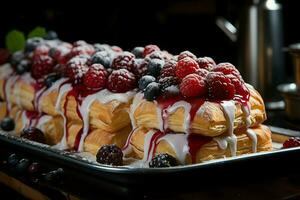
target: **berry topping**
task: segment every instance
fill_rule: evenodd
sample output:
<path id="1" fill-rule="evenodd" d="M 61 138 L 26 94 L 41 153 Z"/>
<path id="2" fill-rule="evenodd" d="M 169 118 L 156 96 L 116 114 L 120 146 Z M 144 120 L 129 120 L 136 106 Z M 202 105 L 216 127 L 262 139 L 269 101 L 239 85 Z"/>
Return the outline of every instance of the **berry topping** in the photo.
<path id="1" fill-rule="evenodd" d="M 143 76 L 138 82 L 138 85 L 140 90 L 144 90 L 150 83 L 155 82 L 156 78 L 155 80 L 155 77 L 148 75 Z"/>
<path id="2" fill-rule="evenodd" d="M 225 75 L 227 75 L 231 74 L 239 78 L 241 77 L 239 72 L 235 67 L 235 66 L 230 63 L 220 63 L 212 70 L 215 72 L 221 72 Z"/>
<path id="3" fill-rule="evenodd" d="M 177 166 L 178 164 L 177 159 L 172 156 L 166 153 L 162 154 L 159 154 L 157 155 L 150 161 L 149 166 L 151 168 L 159 168 L 168 167 Z"/>
<path id="4" fill-rule="evenodd" d="M 180 53 L 178 57 L 178 61 L 183 59 L 187 57 L 189 57 L 193 59 L 194 60 L 198 59 L 197 58 L 194 54 L 189 51 L 184 51 Z"/>
<path id="5" fill-rule="evenodd" d="M 125 69 L 120 69 L 118 70 L 114 70 L 110 75 L 108 79 L 108 82 L 107 87 L 110 91 L 115 92 L 121 93 L 126 92 L 135 88 L 136 84 L 136 80 L 134 74 Z"/>
<path id="6" fill-rule="evenodd" d="M 153 51 L 153 52 L 149 54 L 144 58 L 149 61 L 149 60 L 154 59 L 158 59 L 163 60 L 164 58 L 164 57 L 161 51 Z"/>
<path id="7" fill-rule="evenodd" d="M 119 53 L 123 52 L 122 48 L 121 48 L 117 46 L 111 46 L 111 50 L 113 50 L 115 52 Z"/>
<path id="8" fill-rule="evenodd" d="M 162 93 L 164 99 L 169 98 L 177 96 L 180 94 L 180 90 L 178 85 L 172 85 L 170 86 L 169 86 L 165 88 L 162 89 Z"/>
<path id="9" fill-rule="evenodd" d="M 4 49 L 0 49 L 0 65 L 1 65 L 5 63 L 9 60 L 10 54 L 8 50 Z"/>
<path id="10" fill-rule="evenodd" d="M 88 70 L 87 61 L 88 63 L 88 58 L 84 57 L 77 56 L 73 58 L 67 63 L 67 67 L 66 72 L 68 77 L 75 83 L 81 83 L 84 75 Z"/>
<path id="11" fill-rule="evenodd" d="M 24 158 L 22 159 L 17 163 L 16 167 L 16 171 L 18 174 L 22 174 L 26 172 L 30 164 L 30 161 L 27 159 Z"/>
<path id="12" fill-rule="evenodd" d="M 189 57 L 186 57 L 178 61 L 175 72 L 177 77 L 180 79 L 182 79 L 186 76 L 190 74 L 192 74 L 196 72 L 199 68 L 199 67 L 196 61 Z"/>
<path id="13" fill-rule="evenodd" d="M 44 83 L 47 88 L 50 88 L 54 82 L 56 82 L 60 77 L 60 75 L 58 74 L 52 73 L 54 74 L 50 74 L 45 78 Z"/>
<path id="14" fill-rule="evenodd" d="M 31 127 L 23 129 L 22 134 L 21 132 L 21 137 L 24 138 L 37 142 L 41 143 L 45 143 L 45 137 L 43 133 L 40 129 L 34 127 Z"/>
<path id="15" fill-rule="evenodd" d="M 207 86 L 204 78 L 196 74 L 189 74 L 184 78 L 180 84 L 180 91 L 182 95 L 186 97 L 190 97 L 203 96 L 207 91 Z"/>
<path id="16" fill-rule="evenodd" d="M 214 100 L 224 100 L 231 99 L 234 97 L 235 91 L 235 87 L 232 83 L 230 79 L 220 72 L 212 72 L 207 75 L 208 93 L 208 95 L 209 99 Z"/>
<path id="17" fill-rule="evenodd" d="M 137 78 L 138 79 L 147 74 L 148 72 L 148 62 L 144 59 L 136 58 L 138 59 L 133 59 L 132 62 L 132 72 L 134 73 Z"/>
<path id="18" fill-rule="evenodd" d="M 107 51 L 111 50 L 110 49 L 109 45 L 105 44 L 101 44 L 97 43 L 93 45 L 96 52 Z"/>
<path id="19" fill-rule="evenodd" d="M 93 47 L 93 46 L 87 44 L 87 45 L 76 46 L 73 48 L 72 49 L 70 53 L 71 57 L 77 56 L 80 55 L 92 55 L 95 51 Z"/>
<path id="20" fill-rule="evenodd" d="M 160 73 L 160 78 L 168 77 L 171 76 L 175 76 L 175 71 L 177 62 L 172 60 L 168 60 L 170 61 L 166 61 L 166 62 L 162 69 Z"/>
<path id="21" fill-rule="evenodd" d="M 17 155 L 15 154 L 11 154 L 7 159 L 7 164 L 11 167 L 15 167 L 19 161 L 19 159 Z"/>
<path id="22" fill-rule="evenodd" d="M 48 53 L 50 49 L 48 46 L 43 44 L 44 45 L 39 45 L 39 46 L 35 48 L 34 53 L 34 57 L 38 57 L 44 55 L 48 55 Z"/>
<path id="23" fill-rule="evenodd" d="M 54 31 L 48 31 L 45 37 L 44 38 L 44 39 L 49 40 L 54 40 L 58 38 L 58 36 L 56 32 Z"/>
<path id="24" fill-rule="evenodd" d="M 199 69 L 194 73 L 197 74 L 202 77 L 206 78 L 209 73 L 209 71 L 205 69 L 201 68 Z"/>
<path id="25" fill-rule="evenodd" d="M 244 84 L 243 80 L 242 80 L 231 74 L 227 74 L 229 75 L 225 75 L 226 77 L 230 79 L 232 83 L 235 87 L 236 95 L 238 95 L 244 99 L 245 99 L 249 100 L 248 99 L 250 95 L 249 91 L 245 84 Z"/>
<path id="26" fill-rule="evenodd" d="M 17 64 L 15 68 L 16 72 L 16 73 L 20 75 L 26 73 L 24 72 L 29 72 L 31 67 L 29 61 L 27 60 L 22 60 L 21 62 Z"/>
<path id="27" fill-rule="evenodd" d="M 135 57 L 132 53 L 128 52 L 127 53 L 126 51 L 121 53 L 113 60 L 112 64 L 112 68 L 115 69 L 127 69 L 128 71 L 132 71 L 132 61 Z"/>
<path id="28" fill-rule="evenodd" d="M 159 83 L 155 82 L 153 82 L 149 84 L 148 85 L 145 89 L 144 92 L 144 98 L 149 101 L 153 101 L 154 100 L 159 96 L 160 92 L 160 87 Z"/>
<path id="29" fill-rule="evenodd" d="M 88 45 L 88 43 L 86 41 L 82 40 L 77 40 L 79 41 L 75 41 L 73 44 L 74 47 L 83 46 Z"/>
<path id="30" fill-rule="evenodd" d="M 9 117 L 4 117 L 6 118 L 2 119 L 0 126 L 2 130 L 6 131 L 10 131 L 14 130 L 15 126 L 15 123 L 13 119 Z"/>
<path id="31" fill-rule="evenodd" d="M 30 164 L 28 168 L 28 172 L 32 175 L 37 175 L 38 173 L 41 169 L 41 165 L 39 163 L 35 162 L 34 162 Z"/>
<path id="32" fill-rule="evenodd" d="M 42 38 L 38 37 L 33 37 L 35 38 L 31 38 L 26 41 L 25 48 L 25 52 L 31 52 L 35 50 L 37 46 L 42 45 L 40 44 L 44 43 L 44 40 Z"/>
<path id="33" fill-rule="evenodd" d="M 114 144 L 110 145 L 105 145 L 100 148 L 97 153 L 96 158 L 97 162 L 103 164 L 117 166 L 123 165 L 123 153 L 121 149 L 117 146 Z"/>
<path id="34" fill-rule="evenodd" d="M 283 147 L 281 148 L 289 148 L 296 147 L 300 146 L 300 138 L 298 137 L 292 137 L 290 138 L 283 143 Z"/>
<path id="35" fill-rule="evenodd" d="M 208 57 L 201 57 L 196 60 L 200 68 L 202 68 L 210 71 L 211 70 L 213 69 L 216 64 L 212 58 Z"/>
<path id="36" fill-rule="evenodd" d="M 18 51 L 14 53 L 13 53 L 11 57 L 10 62 L 12 65 L 12 66 L 16 66 L 18 64 L 23 60 L 25 56 L 23 52 L 22 51 Z"/>
<path id="37" fill-rule="evenodd" d="M 136 58 L 142 58 L 143 57 L 144 47 L 136 47 L 130 52 L 135 55 Z"/>
<path id="38" fill-rule="evenodd" d="M 46 55 L 41 55 L 43 56 L 35 57 L 34 56 L 33 63 L 31 69 L 31 73 L 33 77 L 33 78 L 37 79 L 41 78 L 46 75 L 52 72 L 54 65 L 54 61 L 50 56 Z"/>
<path id="39" fill-rule="evenodd" d="M 154 45 L 148 45 L 144 48 L 143 57 L 145 57 L 149 54 L 155 51 L 160 51 L 160 48 L 158 46 Z"/>
<path id="40" fill-rule="evenodd" d="M 107 72 L 105 68 L 100 64 L 94 64 L 90 66 L 86 74 L 84 75 L 83 82 L 85 86 L 91 89 L 101 89 L 105 87 L 107 80 L 108 73 Z"/>
<path id="41" fill-rule="evenodd" d="M 54 47 L 49 50 L 49 56 L 50 56 L 59 63 L 62 64 L 66 64 L 69 58 L 69 54 L 71 50 L 72 49 L 64 45 L 60 45 L 55 47 Z"/>
<path id="42" fill-rule="evenodd" d="M 164 61 L 159 59 L 152 59 L 149 61 L 148 68 L 148 73 L 153 76 L 156 77 L 158 77 L 159 76 L 162 69 L 164 65 Z"/>
<path id="43" fill-rule="evenodd" d="M 180 80 L 176 77 L 170 76 L 168 77 L 160 78 L 159 81 L 162 91 L 166 88 L 173 85 L 178 85 L 179 81 Z"/>
<path id="44" fill-rule="evenodd" d="M 109 68 L 110 66 L 111 60 L 109 55 L 107 51 L 99 51 L 92 55 L 91 60 L 92 64 L 93 64 L 97 63 L 102 65 L 106 68 Z"/>

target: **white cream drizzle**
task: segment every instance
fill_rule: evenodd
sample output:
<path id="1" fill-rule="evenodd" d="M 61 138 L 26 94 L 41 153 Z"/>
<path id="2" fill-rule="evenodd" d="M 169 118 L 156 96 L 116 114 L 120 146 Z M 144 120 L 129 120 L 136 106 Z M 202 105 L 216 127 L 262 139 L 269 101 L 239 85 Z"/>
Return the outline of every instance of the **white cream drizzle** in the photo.
<path id="1" fill-rule="evenodd" d="M 229 145 L 229 147 L 231 152 L 231 156 L 236 156 L 237 148 L 237 137 L 233 134 L 229 136 L 218 136 L 213 138 L 213 140 L 217 142 L 220 148 L 224 150 L 228 148 Z"/>
<path id="2" fill-rule="evenodd" d="M 137 93 L 133 100 L 132 104 L 130 106 L 129 110 L 129 114 L 133 130 L 134 129 L 136 128 L 136 121 L 134 117 L 134 114 L 136 110 L 143 101 L 143 93 L 139 92 L 140 93 Z"/>
<path id="3" fill-rule="evenodd" d="M 150 131 L 146 133 L 144 140 L 144 151 L 143 162 L 145 163 L 149 163 L 151 160 L 153 156 L 153 153 L 154 155 L 153 149 L 155 145 L 154 145 L 151 146 L 151 143 L 152 138 L 156 132 L 155 130 L 150 130 Z M 150 146 L 153 147 L 151 149 Z"/>
<path id="4" fill-rule="evenodd" d="M 252 152 L 257 152 L 257 137 L 256 132 L 251 129 L 247 129 L 247 133 L 248 137 L 252 140 Z"/>

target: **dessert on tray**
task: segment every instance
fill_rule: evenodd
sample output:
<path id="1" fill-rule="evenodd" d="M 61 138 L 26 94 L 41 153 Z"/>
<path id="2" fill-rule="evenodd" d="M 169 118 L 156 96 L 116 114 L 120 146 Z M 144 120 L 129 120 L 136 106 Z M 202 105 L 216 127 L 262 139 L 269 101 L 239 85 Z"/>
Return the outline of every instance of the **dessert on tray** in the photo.
<path id="1" fill-rule="evenodd" d="M 120 165 L 123 163 L 141 167 L 160 167 L 198 163 L 210 160 L 256 152 L 272 150 L 271 131 L 262 124 L 266 119 L 264 103 L 258 92 L 250 85 L 244 82 L 238 70 L 230 63 L 217 63 L 209 57 L 197 57 L 189 51 L 185 51 L 175 56 L 161 50 L 155 45 L 134 48 L 130 53 L 116 46 L 89 44 L 83 41 L 78 41 L 72 44 L 55 39 L 32 38 L 27 41 L 25 50 L 14 53 L 9 62 L 0 67 L 0 116 L 2 129 L 18 136 L 48 144 L 55 148 L 80 152 L 88 152 L 96 156 L 97 161 L 104 164 Z"/>

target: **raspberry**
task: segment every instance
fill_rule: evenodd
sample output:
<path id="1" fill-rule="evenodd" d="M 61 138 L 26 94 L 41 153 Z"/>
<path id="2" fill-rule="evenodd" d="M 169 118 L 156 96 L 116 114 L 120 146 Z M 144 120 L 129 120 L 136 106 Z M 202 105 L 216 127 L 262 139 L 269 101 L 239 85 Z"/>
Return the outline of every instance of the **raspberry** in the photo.
<path id="1" fill-rule="evenodd" d="M 204 78 L 196 74 L 189 74 L 184 78 L 180 84 L 180 91 L 183 96 L 188 97 L 193 97 L 200 96 L 204 95 L 207 91 L 207 88 L 206 83 Z"/>
<path id="2" fill-rule="evenodd" d="M 206 78 L 209 73 L 209 71 L 205 69 L 201 68 L 199 69 L 194 73 L 197 74 L 202 77 L 205 78 Z"/>
<path id="3" fill-rule="evenodd" d="M 175 76 L 175 71 L 177 62 L 172 60 L 170 60 L 166 62 L 162 69 L 160 73 L 160 78 L 162 78 L 171 76 Z"/>
<path id="4" fill-rule="evenodd" d="M 240 74 L 238 70 L 237 70 L 235 66 L 230 63 L 220 63 L 212 70 L 215 72 L 221 72 L 226 75 L 232 74 L 233 75 L 239 78 L 240 78 Z"/>
<path id="5" fill-rule="evenodd" d="M 115 69 L 126 69 L 130 71 L 132 71 L 132 61 L 135 57 L 132 53 L 128 52 L 127 53 L 126 51 L 121 53 L 113 60 L 112 64 L 112 68 Z"/>
<path id="6" fill-rule="evenodd" d="M 177 159 L 172 156 L 166 153 L 162 154 L 159 154 L 157 155 L 150 161 L 149 166 L 151 168 L 157 168 L 168 167 L 177 166 L 178 164 Z"/>
<path id="7" fill-rule="evenodd" d="M 72 48 L 71 52 L 70 53 L 70 57 L 74 57 L 80 55 L 92 55 L 95 51 L 92 45 L 87 44 L 87 45 L 76 46 Z"/>
<path id="8" fill-rule="evenodd" d="M 244 81 L 231 74 L 227 75 L 225 75 L 226 77 L 230 79 L 232 83 L 235 87 L 236 94 L 243 97 L 248 98 L 250 94 L 248 89 L 245 85 Z"/>
<path id="9" fill-rule="evenodd" d="M 98 151 L 96 156 L 96 160 L 98 163 L 110 165 L 119 166 L 123 164 L 123 153 L 121 149 L 117 146 L 114 144 L 112 145 L 105 145 L 101 147 Z"/>
<path id="10" fill-rule="evenodd" d="M 88 59 L 85 57 L 84 57 L 77 56 L 73 58 L 67 63 L 66 70 L 67 76 L 75 83 L 81 83 L 84 75 L 88 70 L 88 66 L 87 65 Z"/>
<path id="11" fill-rule="evenodd" d="M 48 53 L 50 49 L 47 45 L 41 45 L 37 47 L 36 47 L 34 51 L 34 57 L 36 57 L 44 55 L 48 55 Z"/>
<path id="12" fill-rule="evenodd" d="M 117 46 L 112 46 L 111 49 L 115 52 L 119 53 L 123 52 L 122 48 L 121 48 Z"/>
<path id="13" fill-rule="evenodd" d="M 199 67 L 196 61 L 189 57 L 186 57 L 186 58 L 179 60 L 176 66 L 176 68 L 175 72 L 176 76 L 180 79 L 182 79 L 186 76 L 190 74 L 195 73 L 199 68 Z"/>
<path id="14" fill-rule="evenodd" d="M 296 147 L 300 146 L 300 138 L 298 137 L 292 137 L 290 138 L 283 143 L 283 147 L 281 148 L 289 148 Z"/>
<path id="15" fill-rule="evenodd" d="M 231 99 L 234 97 L 235 91 L 235 87 L 232 83 L 230 79 L 220 72 L 212 72 L 207 75 L 208 93 L 208 95 L 209 99 L 214 100 L 220 100 Z"/>
<path id="16" fill-rule="evenodd" d="M 47 55 L 41 55 L 43 56 L 36 57 L 34 58 L 33 63 L 31 69 L 31 73 L 33 77 L 33 78 L 37 79 L 41 78 L 46 75 L 52 72 L 54 65 L 54 60 L 50 57 Z"/>
<path id="17" fill-rule="evenodd" d="M 137 58 L 138 59 L 133 59 L 132 62 L 132 71 L 135 75 L 137 78 L 138 79 L 147 74 L 148 70 L 148 63 L 145 59 L 141 59 Z"/>
<path id="18" fill-rule="evenodd" d="M 143 54 L 143 57 L 145 57 L 149 54 L 155 51 L 160 51 L 160 48 L 156 45 L 150 45 L 152 44 L 145 46 Z"/>
<path id="19" fill-rule="evenodd" d="M 114 70 L 110 75 L 108 79 L 108 82 L 107 87 L 110 91 L 115 92 L 123 93 L 135 88 L 136 84 L 136 80 L 134 74 L 125 69 L 117 69 L 119 70 Z"/>
<path id="20" fill-rule="evenodd" d="M 216 64 L 212 58 L 208 57 L 201 57 L 196 60 L 200 68 L 202 68 L 210 71 L 211 70 L 213 69 Z"/>
<path id="21" fill-rule="evenodd" d="M 193 59 L 194 60 L 198 59 L 197 58 L 194 54 L 189 51 L 184 51 L 180 53 L 178 57 L 178 61 L 187 57 L 189 57 Z"/>
<path id="22" fill-rule="evenodd" d="M 100 64 L 92 64 L 94 65 L 90 66 L 86 74 L 84 75 L 83 82 L 86 87 L 94 89 L 101 89 L 105 87 L 107 79 L 107 76 L 108 74 L 105 68 Z"/>
<path id="23" fill-rule="evenodd" d="M 63 45 L 59 45 L 59 46 L 51 48 L 49 52 L 49 56 L 50 56 L 54 59 L 59 63 L 62 64 L 66 64 L 69 58 L 69 53 L 71 52 L 71 48 L 66 47 L 68 46 Z"/>

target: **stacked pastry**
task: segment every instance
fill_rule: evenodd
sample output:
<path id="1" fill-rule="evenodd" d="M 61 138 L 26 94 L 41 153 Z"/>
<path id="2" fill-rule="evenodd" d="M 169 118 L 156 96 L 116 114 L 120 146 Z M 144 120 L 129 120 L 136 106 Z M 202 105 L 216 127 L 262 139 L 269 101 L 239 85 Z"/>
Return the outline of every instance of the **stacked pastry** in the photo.
<path id="1" fill-rule="evenodd" d="M 92 45 L 82 41 L 78 41 L 72 44 L 55 39 L 47 40 L 40 38 L 34 38 L 27 41 L 25 50 L 12 55 L 10 63 L 0 67 L 0 96 L 3 101 L 0 104 L 0 119 L 9 117 L 15 121 L 14 132 L 18 135 L 26 135 L 26 127 L 35 127 L 41 130 L 45 137 L 45 143 L 60 149 L 71 149 L 80 152 L 84 151 L 99 155 L 112 155 L 106 152 L 101 152 L 101 146 L 115 144 L 126 157 L 134 157 L 146 165 L 162 155 L 168 155 L 181 164 L 196 163 L 218 158 L 226 157 L 261 151 L 268 151 L 272 149 L 270 131 L 266 126 L 261 125 L 266 118 L 263 100 L 257 91 L 252 87 L 244 82 L 238 70 L 231 63 L 221 63 L 217 65 L 210 57 L 197 58 L 192 52 L 184 51 L 177 56 L 173 56 L 154 45 L 134 48 L 131 53 L 114 46 L 96 44 Z"/>

